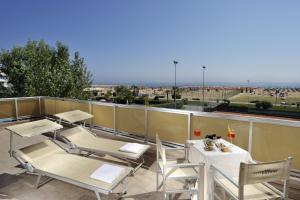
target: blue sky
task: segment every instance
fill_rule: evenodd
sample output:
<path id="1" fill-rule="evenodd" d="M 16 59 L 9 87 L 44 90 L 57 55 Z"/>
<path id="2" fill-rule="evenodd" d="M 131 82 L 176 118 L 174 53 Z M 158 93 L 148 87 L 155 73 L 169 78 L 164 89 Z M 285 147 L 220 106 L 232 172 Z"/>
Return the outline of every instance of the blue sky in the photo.
<path id="1" fill-rule="evenodd" d="M 174 78 L 174 68 L 172 60 L 179 60 L 177 77 L 179 82 L 201 82 L 201 65 L 207 66 L 206 79 L 210 82 L 246 82 L 249 78 L 250 82 L 300 82 L 300 1 L 296 0 L 254 0 L 248 1 L 228 0 L 224 1 L 210 0 L 205 1 L 161 0 L 90 0 L 86 1 L 80 0 L 18 0 L 0 0 L 0 48 L 8 49 L 15 45 L 24 45 L 28 39 L 36 40 L 43 39 L 54 46 L 56 41 L 61 41 L 70 47 L 71 52 L 79 51 L 86 60 L 88 68 L 93 74 L 94 81 L 103 83 L 118 82 L 133 82 L 138 83 L 161 82 L 172 83 Z"/>

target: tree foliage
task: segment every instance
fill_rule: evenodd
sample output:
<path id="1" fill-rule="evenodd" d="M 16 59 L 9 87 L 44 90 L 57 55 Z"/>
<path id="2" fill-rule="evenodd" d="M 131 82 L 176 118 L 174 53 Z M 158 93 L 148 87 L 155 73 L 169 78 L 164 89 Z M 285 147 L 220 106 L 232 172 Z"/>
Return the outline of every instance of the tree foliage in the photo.
<path id="1" fill-rule="evenodd" d="M 257 101 L 255 105 L 257 109 L 260 109 L 267 110 L 271 108 L 272 108 L 272 103 L 268 101 Z"/>
<path id="2" fill-rule="evenodd" d="M 115 86 L 115 91 L 116 95 L 115 99 L 117 103 L 126 104 L 128 101 L 128 103 L 132 103 L 134 99 L 132 92 L 127 87 L 123 86 L 117 86 L 116 88 Z"/>
<path id="3" fill-rule="evenodd" d="M 11 85 L 12 96 L 42 96 L 65 97 L 83 99 L 88 98 L 87 92 L 83 90 L 91 86 L 91 75 L 88 71 L 83 58 L 80 57 L 78 52 L 75 52 L 74 58 L 70 59 L 69 47 L 59 42 L 57 42 L 55 47 L 53 48 L 48 44 L 42 40 L 39 41 L 28 41 L 24 47 L 14 47 L 10 50 L 2 50 L 0 54 L 0 63 L 2 66 L 1 70 L 7 75 L 8 81 Z"/>

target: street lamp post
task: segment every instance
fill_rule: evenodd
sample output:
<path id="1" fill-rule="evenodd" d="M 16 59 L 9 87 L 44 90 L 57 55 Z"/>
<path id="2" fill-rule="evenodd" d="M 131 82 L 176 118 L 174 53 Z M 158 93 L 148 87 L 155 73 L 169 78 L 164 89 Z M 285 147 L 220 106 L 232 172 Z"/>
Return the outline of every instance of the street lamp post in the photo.
<path id="1" fill-rule="evenodd" d="M 203 72 L 203 76 L 202 89 L 202 105 L 204 108 L 204 85 L 205 81 L 204 76 L 205 78 L 204 74 L 205 76 L 205 71 L 206 67 L 204 66 L 202 66 Z"/>
<path id="2" fill-rule="evenodd" d="M 250 93 L 248 94 L 252 94 L 250 92 L 250 80 L 247 80 L 248 85 L 248 89 L 246 90 Z M 250 95 L 248 95 L 248 103 L 250 103 Z"/>
<path id="3" fill-rule="evenodd" d="M 174 98 L 175 110 L 176 108 L 176 86 L 177 88 L 176 83 L 177 85 L 176 81 L 177 83 L 176 76 L 176 66 L 178 63 L 179 62 L 174 60 L 173 62 L 175 67 L 175 80 L 174 93 Z"/>

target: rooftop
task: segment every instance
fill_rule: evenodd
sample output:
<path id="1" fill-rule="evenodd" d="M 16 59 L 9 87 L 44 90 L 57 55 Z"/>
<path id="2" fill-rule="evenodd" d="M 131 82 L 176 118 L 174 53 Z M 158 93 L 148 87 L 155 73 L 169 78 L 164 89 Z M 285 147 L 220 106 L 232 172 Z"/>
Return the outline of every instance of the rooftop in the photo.
<path id="1" fill-rule="evenodd" d="M 255 160 L 261 161 L 278 160 L 290 155 L 294 157 L 292 178 L 290 182 L 289 195 L 290 199 L 300 199 L 300 184 L 298 140 L 300 123 L 296 121 L 249 116 L 214 114 L 209 114 L 198 112 L 179 111 L 170 109 L 152 108 L 126 105 L 106 104 L 95 102 L 89 102 L 55 98 L 33 97 L 34 98 L 4 99 L 0 100 L 0 118 L 9 118 L 19 120 L 0 124 L 0 199 L 15 200 L 65 199 L 90 200 L 95 199 L 95 194 L 88 190 L 56 180 L 52 180 L 38 189 L 33 187 L 37 176 L 26 173 L 15 159 L 10 157 L 8 153 L 9 145 L 9 134 L 5 127 L 14 124 L 51 116 L 56 113 L 78 109 L 91 113 L 95 116 L 91 123 L 94 128 L 93 132 L 99 136 L 116 140 L 133 141 L 146 137 L 150 141 L 156 131 L 163 133 L 162 138 L 167 144 L 174 145 L 183 144 L 186 139 L 198 139 L 191 133 L 197 128 L 206 133 L 216 133 L 226 139 L 224 133 L 228 123 L 238 132 L 235 144 L 249 151 Z M 126 178 L 127 192 L 123 199 L 162 199 L 162 193 L 156 191 L 156 146 L 150 142 L 151 148 L 145 154 L 145 163 L 134 175 Z M 46 138 L 45 136 L 36 136 L 31 138 L 16 138 L 15 145 L 19 148 L 40 142 Z M 125 161 L 109 156 L 98 157 L 91 155 L 95 159 L 103 160 L 120 164 L 126 165 Z M 102 199 L 116 199 L 116 195 L 112 194 Z M 175 199 L 188 199 L 186 195 L 175 196 Z M 175 151 L 171 156 L 178 156 L 183 152 Z M 281 188 L 280 183 L 272 183 L 276 188 Z M 178 186 L 179 182 L 175 181 L 171 184 Z"/>

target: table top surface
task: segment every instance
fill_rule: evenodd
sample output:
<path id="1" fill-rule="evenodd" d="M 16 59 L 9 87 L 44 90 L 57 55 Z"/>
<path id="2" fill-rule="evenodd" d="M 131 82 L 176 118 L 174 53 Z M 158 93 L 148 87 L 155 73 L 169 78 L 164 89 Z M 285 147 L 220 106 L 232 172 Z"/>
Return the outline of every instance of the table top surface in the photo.
<path id="1" fill-rule="evenodd" d="M 188 143 L 190 144 L 200 152 L 204 155 L 207 156 L 227 155 L 238 154 L 249 154 L 249 152 L 227 141 L 221 138 L 222 139 L 218 139 L 217 142 L 222 143 L 230 148 L 230 152 L 223 152 L 215 146 L 213 151 L 207 151 L 203 148 L 205 147 L 203 141 L 204 140 L 189 140 Z"/>
<path id="2" fill-rule="evenodd" d="M 82 121 L 87 120 L 93 117 L 94 116 L 86 112 L 84 112 L 80 110 L 74 110 L 72 111 L 65 112 L 63 113 L 55 114 L 54 116 L 58 118 L 66 121 L 70 123 L 73 123 Z"/>
<path id="3" fill-rule="evenodd" d="M 41 120 L 30 122 L 14 125 L 6 127 L 6 129 L 22 137 L 30 137 L 43 134 L 43 133 L 52 132 L 53 132 L 62 128 L 63 128 L 63 126 L 47 119 L 42 119 L 44 120 Z"/>

